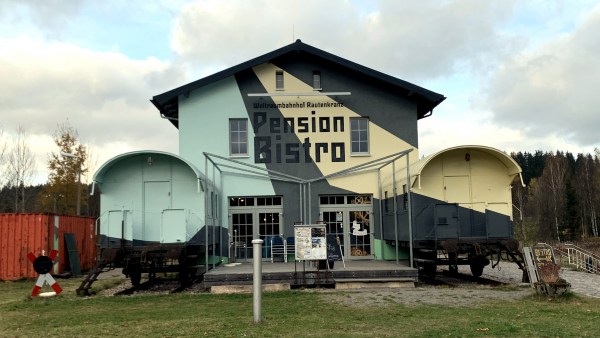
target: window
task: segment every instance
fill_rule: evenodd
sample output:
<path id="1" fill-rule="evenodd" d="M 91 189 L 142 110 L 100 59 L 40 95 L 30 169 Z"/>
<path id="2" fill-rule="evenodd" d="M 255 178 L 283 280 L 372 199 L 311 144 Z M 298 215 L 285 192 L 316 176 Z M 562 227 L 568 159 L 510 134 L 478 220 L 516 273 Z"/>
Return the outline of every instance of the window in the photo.
<path id="1" fill-rule="evenodd" d="M 283 71 L 276 71 L 276 90 L 283 90 L 284 88 L 284 82 Z"/>
<path id="2" fill-rule="evenodd" d="M 230 156 L 244 156 L 248 154 L 247 128 L 247 119 L 230 119 Z"/>
<path id="3" fill-rule="evenodd" d="M 351 154 L 369 154 L 368 126 L 369 122 L 367 118 L 350 118 L 351 130 Z"/>
<path id="4" fill-rule="evenodd" d="M 313 89 L 316 90 L 320 90 L 322 89 L 321 84 L 321 72 L 319 71 L 313 71 Z"/>

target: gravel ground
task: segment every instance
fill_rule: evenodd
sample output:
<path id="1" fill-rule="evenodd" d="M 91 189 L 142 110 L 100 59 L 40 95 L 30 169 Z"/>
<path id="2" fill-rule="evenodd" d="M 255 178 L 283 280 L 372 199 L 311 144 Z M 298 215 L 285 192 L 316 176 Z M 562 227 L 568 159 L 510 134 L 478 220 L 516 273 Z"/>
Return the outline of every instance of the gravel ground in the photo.
<path id="1" fill-rule="evenodd" d="M 394 303 L 400 303 L 407 306 L 428 305 L 443 305 L 451 307 L 464 307 L 475 306 L 491 300 L 511 301 L 535 294 L 535 291 L 526 284 L 521 283 L 522 273 L 514 263 L 501 262 L 499 266 L 494 269 L 489 266 L 485 267 L 482 277 L 498 281 L 506 284 L 499 287 L 468 282 L 464 282 L 455 287 L 444 286 L 420 285 L 414 288 L 385 288 L 336 291 L 332 290 L 319 290 L 326 300 L 350 306 L 362 307 L 367 304 L 373 306 L 383 306 Z M 469 267 L 460 266 L 459 273 L 470 274 Z M 438 273 L 443 272 L 439 268 Z"/>
<path id="2" fill-rule="evenodd" d="M 506 283 L 500 287 L 496 286 L 483 285 L 470 282 L 465 282 L 456 287 L 438 286 L 423 284 L 413 288 L 367 288 L 351 290 L 319 289 L 306 289 L 306 292 L 315 292 L 320 293 L 325 301 L 359 307 L 366 306 L 383 306 L 394 303 L 399 303 L 409 306 L 414 306 L 426 304 L 435 305 L 444 305 L 452 307 L 461 307 L 474 306 L 490 300 L 516 300 L 535 293 L 532 288 L 520 283 L 521 279 L 521 272 L 514 263 L 502 263 L 494 270 L 489 266 L 484 269 L 483 277 Z M 133 296 L 148 294 L 167 294 L 178 286 L 178 282 L 166 282 L 144 291 L 136 292 Z M 117 286 L 100 291 L 97 296 L 111 296 L 132 286 L 129 280 L 123 279 L 122 283 Z M 198 283 L 186 290 L 183 293 L 201 293 L 206 292 Z M 469 268 L 460 267 L 459 272 L 464 273 L 469 273 Z"/>

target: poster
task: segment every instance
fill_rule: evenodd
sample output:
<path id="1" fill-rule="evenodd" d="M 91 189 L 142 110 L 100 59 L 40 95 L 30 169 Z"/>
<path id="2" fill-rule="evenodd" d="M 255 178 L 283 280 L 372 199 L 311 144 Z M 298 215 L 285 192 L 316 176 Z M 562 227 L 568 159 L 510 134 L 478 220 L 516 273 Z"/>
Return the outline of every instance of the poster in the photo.
<path id="1" fill-rule="evenodd" d="M 295 238 L 295 244 L 296 260 L 327 260 L 326 230 L 324 225 L 296 225 L 294 230 Z"/>

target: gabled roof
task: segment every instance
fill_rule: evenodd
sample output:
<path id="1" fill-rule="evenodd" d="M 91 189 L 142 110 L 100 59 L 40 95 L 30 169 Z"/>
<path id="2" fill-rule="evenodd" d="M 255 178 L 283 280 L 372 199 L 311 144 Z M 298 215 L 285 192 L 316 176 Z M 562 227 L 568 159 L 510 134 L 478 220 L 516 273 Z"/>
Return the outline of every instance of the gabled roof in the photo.
<path id="1" fill-rule="evenodd" d="M 401 94 L 408 96 L 413 100 L 417 102 L 417 107 L 418 119 L 426 117 L 432 110 L 446 98 L 442 95 L 400 79 L 391 76 L 342 58 L 306 44 L 299 39 L 293 43 L 271 52 L 198 80 L 171 90 L 153 97 L 151 101 L 159 111 L 162 117 L 169 119 L 177 128 L 178 124 L 178 99 L 179 95 L 188 95 L 192 91 L 199 88 L 234 75 L 240 72 L 270 61 L 293 52 L 295 53 L 304 52 L 334 63 L 340 66 L 378 80 L 385 83 L 393 88 L 395 87 Z"/>

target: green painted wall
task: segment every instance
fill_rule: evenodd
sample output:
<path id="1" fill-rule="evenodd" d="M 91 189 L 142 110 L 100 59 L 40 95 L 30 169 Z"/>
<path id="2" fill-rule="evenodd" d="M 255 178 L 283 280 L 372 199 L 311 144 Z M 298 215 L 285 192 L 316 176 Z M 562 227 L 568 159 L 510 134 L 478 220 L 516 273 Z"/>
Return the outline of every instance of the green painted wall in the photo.
<path id="1" fill-rule="evenodd" d="M 203 151 L 225 157 L 229 157 L 229 118 L 248 118 L 248 114 L 234 77 L 230 77 L 194 91 L 186 98 L 180 97 L 179 106 L 179 119 L 180 155 L 192 163 L 204 173 L 206 165 Z M 248 178 L 247 176 L 230 174 L 225 173 L 222 178 L 217 171 L 214 175 L 216 185 L 223 193 L 219 195 L 221 201 L 219 217 L 223 226 L 228 226 L 228 196 L 269 195 L 275 195 L 272 183 L 267 179 Z M 264 164 L 253 164 L 254 154 L 252 144 L 254 134 L 250 121 L 248 121 L 248 131 L 249 157 L 234 157 L 233 159 L 265 168 Z M 213 170 L 210 164 L 206 174 L 209 179 L 213 180 Z"/>

